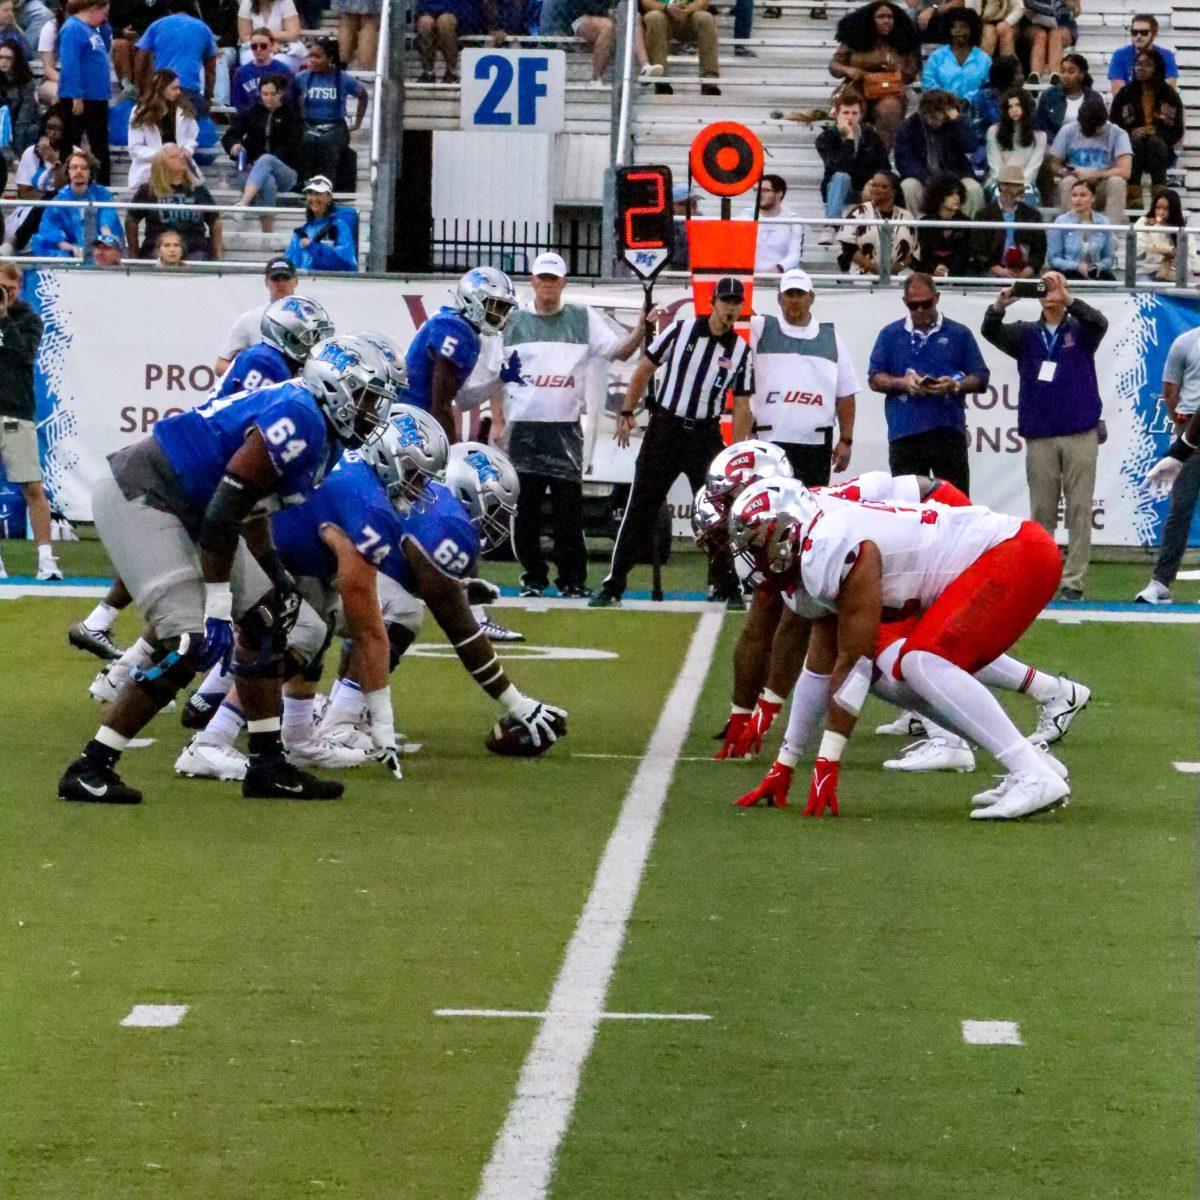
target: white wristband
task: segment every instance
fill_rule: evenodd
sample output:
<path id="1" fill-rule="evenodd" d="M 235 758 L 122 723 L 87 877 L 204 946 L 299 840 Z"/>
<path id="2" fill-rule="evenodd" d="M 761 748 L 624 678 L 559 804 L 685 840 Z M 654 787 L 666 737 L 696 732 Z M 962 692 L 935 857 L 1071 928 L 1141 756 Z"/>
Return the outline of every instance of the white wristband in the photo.
<path id="1" fill-rule="evenodd" d="M 846 736 L 825 729 L 816 757 L 832 762 L 839 762 L 847 741 Z"/>
<path id="2" fill-rule="evenodd" d="M 230 621 L 232 617 L 232 608 L 233 600 L 230 582 L 211 582 L 205 584 L 205 620 L 210 618 L 223 621 Z"/>
<path id="3" fill-rule="evenodd" d="M 786 702 L 786 698 L 775 693 L 769 688 L 764 686 L 763 690 L 760 697 L 760 702 L 764 702 L 776 705 L 781 706 Z"/>
<path id="4" fill-rule="evenodd" d="M 510 684 L 501 695 L 497 698 L 498 702 L 502 704 L 509 713 L 514 712 L 524 704 L 526 698 L 514 685 Z"/>
<path id="5" fill-rule="evenodd" d="M 387 686 L 364 694 L 363 698 L 365 702 L 371 726 L 372 741 L 381 748 L 394 748 L 395 744 L 394 720 L 390 690 Z"/>

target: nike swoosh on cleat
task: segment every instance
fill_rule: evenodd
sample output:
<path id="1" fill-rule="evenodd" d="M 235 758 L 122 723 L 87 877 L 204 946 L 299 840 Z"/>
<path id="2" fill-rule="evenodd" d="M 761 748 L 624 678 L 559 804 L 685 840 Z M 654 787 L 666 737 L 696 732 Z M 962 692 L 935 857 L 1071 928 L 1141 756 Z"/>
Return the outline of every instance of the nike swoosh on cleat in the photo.
<path id="1" fill-rule="evenodd" d="M 276 784 L 276 786 L 279 790 L 294 793 L 299 793 L 303 791 L 303 785 L 286 785 Z"/>
<path id="2" fill-rule="evenodd" d="M 107 794 L 108 790 L 108 785 L 97 788 L 93 787 L 79 778 L 75 781 L 83 788 L 92 795 L 96 797 L 101 797 Z"/>

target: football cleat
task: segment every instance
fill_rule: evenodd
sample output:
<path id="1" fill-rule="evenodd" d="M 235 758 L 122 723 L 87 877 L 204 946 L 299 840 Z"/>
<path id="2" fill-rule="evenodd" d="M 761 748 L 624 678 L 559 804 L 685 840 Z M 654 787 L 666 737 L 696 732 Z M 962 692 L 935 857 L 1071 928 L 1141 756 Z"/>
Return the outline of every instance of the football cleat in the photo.
<path id="1" fill-rule="evenodd" d="M 214 693 L 204 694 L 198 690 L 190 695 L 181 714 L 181 723 L 184 728 L 195 730 L 204 729 L 225 699 L 225 693 Z"/>
<path id="2" fill-rule="evenodd" d="M 975 770 L 975 756 L 965 740 L 951 736 L 936 735 L 908 745 L 899 757 L 883 761 L 884 769 L 912 772 L 953 771 L 958 772 L 969 772 Z"/>
<path id="3" fill-rule="evenodd" d="M 175 773 L 188 778 L 209 778 L 221 781 L 239 781 L 245 778 L 248 762 L 248 757 L 232 747 L 199 743 L 194 737 L 181 753 L 174 764 Z"/>
<path id="4" fill-rule="evenodd" d="M 124 651 L 117 647 L 106 630 L 92 630 L 83 621 L 71 626 L 68 632 L 68 641 L 71 646 L 89 653 L 105 661 L 113 661 L 119 658 Z"/>
<path id="5" fill-rule="evenodd" d="M 369 733 L 352 724 L 338 724 L 324 727 L 318 733 L 319 739 L 333 745 L 360 751 L 368 756 L 375 748 L 374 743 Z M 398 734 L 397 745 L 403 740 Z"/>
<path id="6" fill-rule="evenodd" d="M 994 803 L 1005 795 L 1015 782 L 1015 776 L 1011 773 L 1001 777 L 999 784 L 992 788 L 973 796 L 971 801 L 972 807 L 982 807 Z M 1069 779 L 1067 766 L 1048 751 L 1044 742 L 1034 746 L 1039 751 L 1043 764 L 1059 778 L 1065 781 Z"/>
<path id="7" fill-rule="evenodd" d="M 315 736 L 309 740 L 289 746 L 286 750 L 287 760 L 295 766 L 321 767 L 331 769 L 346 769 L 359 766 L 367 761 L 367 755 L 363 750 L 350 746 L 337 744 L 327 738 Z"/>
<path id="8" fill-rule="evenodd" d="M 139 804 L 143 798 L 140 791 L 130 787 L 123 782 L 112 768 L 99 766 L 85 757 L 81 757 L 70 764 L 58 784 L 58 797 L 63 800 L 83 803 L 122 804 L 128 805 Z"/>
<path id="9" fill-rule="evenodd" d="M 1028 736 L 1028 741 L 1050 745 L 1065 737 L 1072 723 L 1090 702 L 1091 690 L 1084 685 L 1062 678 L 1058 695 L 1052 700 L 1038 706 L 1038 720 L 1034 732 Z"/>
<path id="10" fill-rule="evenodd" d="M 1023 770 L 1012 774 L 1002 796 L 989 806 L 975 809 L 970 815 L 974 820 L 1010 820 L 1021 819 L 1039 812 L 1048 811 L 1066 803 L 1070 793 L 1069 784 L 1051 771 L 1043 770 Z"/>
<path id="11" fill-rule="evenodd" d="M 40 563 L 36 573 L 36 581 L 63 581 L 63 574 L 59 565 L 52 556 L 50 559 Z"/>
<path id="12" fill-rule="evenodd" d="M 247 798 L 306 800 L 333 800 L 341 797 L 344 791 L 344 785 L 337 781 L 324 780 L 300 770 L 281 757 L 270 757 L 257 762 L 250 760 L 242 786 L 242 796 Z"/>
<path id="13" fill-rule="evenodd" d="M 114 676 L 115 672 L 113 667 L 106 667 L 99 672 L 88 687 L 89 694 L 97 703 L 110 703 L 116 699 L 120 689 L 120 685 Z M 124 679 L 128 678 L 127 671 Z"/>
<path id="14" fill-rule="evenodd" d="M 1151 579 L 1144 589 L 1135 596 L 1135 602 L 1143 604 L 1156 605 L 1168 605 L 1173 602 L 1169 588 L 1157 580 Z"/>
<path id="15" fill-rule="evenodd" d="M 899 736 L 907 738 L 922 739 L 928 737 L 928 732 L 922 719 L 913 713 L 904 711 L 894 720 L 876 727 L 875 731 L 876 735 L 893 736 Z"/>
<path id="16" fill-rule="evenodd" d="M 525 642 L 525 635 L 518 631 L 507 628 L 498 623 L 489 615 L 485 614 L 479 626 L 492 642 Z"/>

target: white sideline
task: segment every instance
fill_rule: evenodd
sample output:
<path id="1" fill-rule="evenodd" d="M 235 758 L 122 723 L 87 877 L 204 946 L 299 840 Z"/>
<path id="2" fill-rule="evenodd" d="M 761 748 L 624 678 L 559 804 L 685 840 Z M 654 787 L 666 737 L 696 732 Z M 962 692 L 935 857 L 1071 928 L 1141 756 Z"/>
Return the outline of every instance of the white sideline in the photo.
<path id="1" fill-rule="evenodd" d="M 685 658 L 624 801 L 550 995 L 546 1013 L 521 1070 L 514 1099 L 482 1176 L 476 1200 L 543 1200 L 553 1175 L 558 1148 L 569 1124 L 584 1064 L 593 1044 L 609 986 L 678 759 L 713 657 L 724 614 L 721 610 L 700 616 Z"/>
<path id="2" fill-rule="evenodd" d="M 463 1009 L 443 1008 L 435 1010 L 435 1015 L 442 1017 L 486 1018 L 501 1019 L 542 1019 L 552 1015 L 546 1011 L 511 1010 L 507 1009 Z M 598 1012 L 590 1014 L 569 1014 L 573 1016 L 592 1016 L 599 1020 L 638 1020 L 707 1021 L 712 1019 L 710 1014 L 692 1013 L 620 1012 Z"/>
<path id="3" fill-rule="evenodd" d="M 1020 1036 L 1018 1023 L 1009 1021 L 998 1021 L 962 1020 L 962 1035 L 965 1043 L 973 1045 L 1007 1045 L 1020 1046 L 1024 1044 Z"/>
<path id="4" fill-rule="evenodd" d="M 1177 761 L 1172 764 L 1178 772 L 1188 774 L 1200 774 L 1200 762 L 1182 761 Z"/>

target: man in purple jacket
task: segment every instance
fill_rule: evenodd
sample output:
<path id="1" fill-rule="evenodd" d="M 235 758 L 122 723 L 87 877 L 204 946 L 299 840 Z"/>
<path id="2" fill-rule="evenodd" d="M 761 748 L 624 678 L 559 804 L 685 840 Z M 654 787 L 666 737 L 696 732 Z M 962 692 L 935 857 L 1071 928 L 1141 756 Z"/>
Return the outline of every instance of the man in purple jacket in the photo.
<path id="1" fill-rule="evenodd" d="M 1053 534 L 1056 527 L 1060 496 L 1064 499 L 1068 546 L 1059 599 L 1077 601 L 1083 599 L 1083 584 L 1090 557 L 1093 498 L 1098 447 L 1106 438 L 1094 356 L 1107 330 L 1107 318 L 1079 299 L 1070 297 L 1063 274 L 1051 270 L 1042 276 L 1047 291 L 1040 299 L 1042 315 L 1038 321 L 1004 322 L 1004 312 L 1013 301 L 1011 286 L 1002 290 L 983 318 L 982 336 L 1017 361 L 1020 383 L 1018 401 L 1018 431 L 1026 442 L 1026 469 L 1032 518 Z"/>

